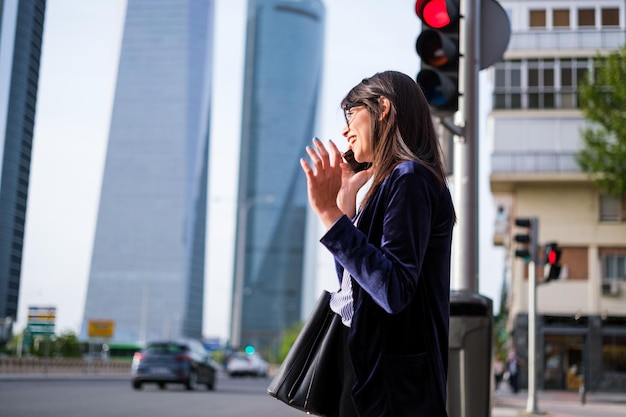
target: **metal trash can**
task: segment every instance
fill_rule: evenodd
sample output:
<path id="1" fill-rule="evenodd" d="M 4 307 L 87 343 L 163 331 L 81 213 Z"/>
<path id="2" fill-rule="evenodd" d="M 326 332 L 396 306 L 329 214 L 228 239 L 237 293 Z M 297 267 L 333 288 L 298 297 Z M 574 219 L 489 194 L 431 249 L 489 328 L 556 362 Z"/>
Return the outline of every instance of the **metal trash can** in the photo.
<path id="1" fill-rule="evenodd" d="M 450 319 L 447 410 L 449 417 L 489 417 L 491 413 L 491 369 L 493 314 L 492 300 L 479 294 L 462 291 L 451 291 L 450 304 Z"/>

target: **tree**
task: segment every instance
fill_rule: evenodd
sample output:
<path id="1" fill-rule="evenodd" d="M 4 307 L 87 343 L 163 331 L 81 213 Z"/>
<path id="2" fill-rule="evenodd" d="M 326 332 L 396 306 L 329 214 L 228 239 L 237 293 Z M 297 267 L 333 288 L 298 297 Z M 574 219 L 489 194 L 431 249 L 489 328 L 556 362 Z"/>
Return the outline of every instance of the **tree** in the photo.
<path id="1" fill-rule="evenodd" d="M 595 70 L 579 88 L 581 109 L 586 119 L 591 122 L 590 126 L 582 130 L 582 135 L 585 146 L 577 156 L 577 161 L 582 170 L 590 175 L 597 187 L 604 192 L 617 198 L 626 196 L 626 45 L 605 56 L 598 55 L 594 63 Z"/>
<path id="2" fill-rule="evenodd" d="M 281 363 L 285 358 L 289 350 L 292 346 L 303 327 L 305 323 L 301 322 L 296 322 L 286 330 L 281 343 L 278 355 L 278 362 Z"/>
<path id="3" fill-rule="evenodd" d="M 68 331 L 56 337 L 54 344 L 55 349 L 61 357 L 81 357 L 80 343 L 75 333 Z"/>

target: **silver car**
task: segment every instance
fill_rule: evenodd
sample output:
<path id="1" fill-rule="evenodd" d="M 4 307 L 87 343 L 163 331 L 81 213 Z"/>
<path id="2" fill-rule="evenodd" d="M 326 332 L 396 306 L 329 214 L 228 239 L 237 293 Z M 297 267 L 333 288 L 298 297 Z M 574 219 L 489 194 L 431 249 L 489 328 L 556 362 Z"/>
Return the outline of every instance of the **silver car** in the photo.
<path id="1" fill-rule="evenodd" d="M 168 383 L 182 384 L 189 390 L 197 389 L 199 385 L 205 385 L 210 391 L 215 389 L 218 368 L 217 364 L 199 341 L 188 339 L 183 340 L 161 341 L 148 343 L 145 348 L 134 355 L 132 363 L 132 385 L 134 389 L 141 389 L 144 383 L 156 383 L 160 389 L 164 389 Z"/>

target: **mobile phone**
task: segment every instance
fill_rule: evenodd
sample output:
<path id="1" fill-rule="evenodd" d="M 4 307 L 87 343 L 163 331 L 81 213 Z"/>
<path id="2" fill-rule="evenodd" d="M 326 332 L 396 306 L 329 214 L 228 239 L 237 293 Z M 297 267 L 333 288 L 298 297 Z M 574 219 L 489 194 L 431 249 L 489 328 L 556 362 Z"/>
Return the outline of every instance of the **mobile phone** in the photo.
<path id="1" fill-rule="evenodd" d="M 364 162 L 360 163 L 354 158 L 354 154 L 352 150 L 348 150 L 342 155 L 345 160 L 350 166 L 352 170 L 356 173 L 367 169 L 371 167 L 372 163 L 368 162 Z"/>

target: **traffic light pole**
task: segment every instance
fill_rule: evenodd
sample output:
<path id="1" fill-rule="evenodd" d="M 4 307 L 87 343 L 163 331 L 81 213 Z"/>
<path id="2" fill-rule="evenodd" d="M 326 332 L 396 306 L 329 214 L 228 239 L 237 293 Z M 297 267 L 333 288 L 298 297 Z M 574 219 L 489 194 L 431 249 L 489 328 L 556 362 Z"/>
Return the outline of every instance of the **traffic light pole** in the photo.
<path id="1" fill-rule="evenodd" d="M 536 266 L 534 257 L 531 257 L 528 266 L 528 294 L 529 300 L 528 323 L 528 394 L 526 410 L 526 414 L 533 415 L 539 414 L 537 403 L 536 382 L 536 367 L 537 363 L 536 352 L 536 313 L 537 309 L 536 296 L 537 291 L 536 278 Z"/>
<path id="2" fill-rule="evenodd" d="M 459 219 L 456 227 L 454 243 L 454 267 L 451 288 L 455 290 L 463 290 L 473 293 L 478 293 L 478 157 L 479 150 L 478 141 L 478 114 L 479 102 L 477 93 L 478 89 L 480 64 L 480 20 L 481 0 L 460 1 L 461 16 L 460 42 L 461 61 L 459 67 L 459 90 L 462 95 L 456 117 L 455 124 L 462 127 L 463 136 L 455 136 L 454 157 L 454 182 L 456 211 Z"/>

